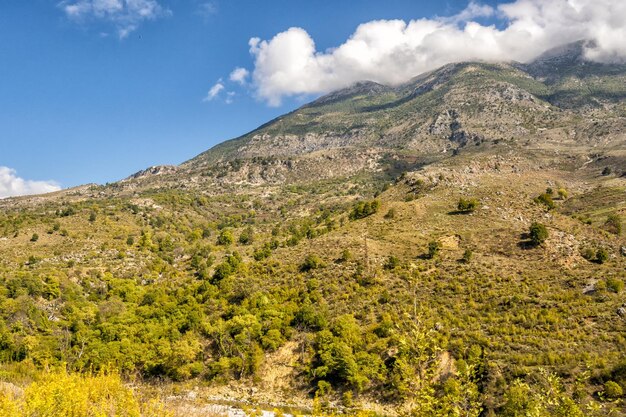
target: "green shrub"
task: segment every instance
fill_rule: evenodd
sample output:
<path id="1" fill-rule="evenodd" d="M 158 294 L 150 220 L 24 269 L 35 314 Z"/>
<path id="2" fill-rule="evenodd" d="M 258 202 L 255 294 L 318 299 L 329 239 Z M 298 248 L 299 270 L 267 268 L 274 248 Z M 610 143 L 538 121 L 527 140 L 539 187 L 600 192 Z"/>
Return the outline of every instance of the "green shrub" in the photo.
<path id="1" fill-rule="evenodd" d="M 610 214 L 612 215 L 609 215 L 605 223 L 604 224 L 604 229 L 611 233 L 615 234 L 616 235 L 620 235 L 622 232 L 622 224 L 621 220 L 619 216 L 615 214 Z"/>
<path id="2" fill-rule="evenodd" d="M 33 242 L 37 242 L 39 238 L 39 235 L 36 233 L 34 233 L 31 237 L 30 241 Z"/>
<path id="3" fill-rule="evenodd" d="M 556 206 L 551 195 L 546 193 L 544 193 L 534 199 L 535 203 L 544 205 L 548 210 L 553 210 Z"/>
<path id="4" fill-rule="evenodd" d="M 532 244 L 538 246 L 545 242 L 549 235 L 547 228 L 541 223 L 534 222 L 530 227 L 529 232 L 529 236 Z"/>
<path id="5" fill-rule="evenodd" d="M 621 386 L 617 383 L 614 381 L 607 381 L 604 385 L 604 390 L 603 392 L 606 398 L 611 399 L 617 399 L 623 396 L 623 390 Z"/>
<path id="6" fill-rule="evenodd" d="M 462 257 L 462 261 L 465 263 L 470 263 L 473 256 L 473 251 L 469 248 L 465 250 Z"/>
<path id="7" fill-rule="evenodd" d="M 321 268 L 325 265 L 324 264 L 320 257 L 314 254 L 310 254 L 309 253 L 300 267 L 301 271 L 308 271 Z"/>
<path id="8" fill-rule="evenodd" d="M 253 243 L 254 239 L 254 232 L 252 228 L 253 227 L 248 227 L 242 231 L 239 237 L 239 243 L 243 244 L 244 245 L 249 245 Z"/>
<path id="9" fill-rule="evenodd" d="M 624 287 L 624 283 L 623 281 L 619 279 L 614 277 L 609 277 L 611 278 L 607 278 L 606 282 L 607 284 L 607 288 L 611 291 L 616 293 L 620 293 L 623 289 Z"/>
<path id="10" fill-rule="evenodd" d="M 232 232 L 228 229 L 223 229 L 218 236 L 217 241 L 216 243 L 219 245 L 226 246 L 230 245 L 234 242 L 234 238 Z"/>
<path id="11" fill-rule="evenodd" d="M 364 218 L 376 213 L 380 206 L 380 200 L 373 200 L 371 201 L 363 202 L 359 202 L 353 206 L 353 208 L 349 216 L 350 220 L 356 220 Z"/>
<path id="12" fill-rule="evenodd" d="M 428 258 L 430 259 L 434 259 L 440 251 L 441 247 L 440 243 L 437 241 L 432 241 L 428 243 Z"/>
<path id="13" fill-rule="evenodd" d="M 343 250 L 339 259 L 340 262 L 347 262 L 353 259 L 353 255 L 350 250 L 346 248 L 346 249 Z"/>
<path id="14" fill-rule="evenodd" d="M 479 203 L 477 199 L 473 198 L 469 199 L 460 198 L 458 203 L 457 206 L 458 211 L 463 212 L 471 212 L 475 211 L 478 206 Z"/>
<path id="15" fill-rule="evenodd" d="M 609 255 L 608 251 L 604 248 L 599 248 L 596 253 L 596 261 L 601 264 L 602 264 L 608 260 L 609 256 Z"/>
<path id="16" fill-rule="evenodd" d="M 399 266 L 400 266 L 400 260 L 396 257 L 392 255 L 390 255 L 384 265 L 384 268 L 388 270 L 392 270 Z"/>

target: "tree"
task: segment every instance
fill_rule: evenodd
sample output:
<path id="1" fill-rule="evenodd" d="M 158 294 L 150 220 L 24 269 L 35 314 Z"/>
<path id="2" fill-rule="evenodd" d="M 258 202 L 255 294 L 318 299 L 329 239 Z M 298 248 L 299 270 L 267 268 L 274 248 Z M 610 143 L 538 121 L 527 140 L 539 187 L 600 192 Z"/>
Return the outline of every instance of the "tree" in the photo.
<path id="1" fill-rule="evenodd" d="M 549 235 L 547 228 L 541 223 L 534 222 L 530 227 L 529 232 L 529 236 L 532 243 L 536 246 L 540 245 L 545 242 Z"/>

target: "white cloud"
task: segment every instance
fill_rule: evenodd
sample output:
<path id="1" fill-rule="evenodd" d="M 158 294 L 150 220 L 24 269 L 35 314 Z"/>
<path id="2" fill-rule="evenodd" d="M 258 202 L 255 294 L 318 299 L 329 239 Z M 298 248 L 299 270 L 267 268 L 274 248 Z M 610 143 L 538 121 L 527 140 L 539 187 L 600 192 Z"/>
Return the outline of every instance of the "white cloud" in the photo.
<path id="1" fill-rule="evenodd" d="M 400 20 L 379 20 L 361 24 L 343 44 L 325 51 L 318 51 L 312 38 L 304 29 L 295 27 L 279 33 L 269 40 L 252 38 L 248 44 L 255 63 L 252 78 L 256 94 L 271 105 L 278 105 L 285 96 L 323 93 L 347 86 L 359 80 L 369 80 L 392 85 L 404 82 L 417 75 L 449 63 L 471 60 L 496 61 L 512 60 L 526 62 L 550 48 L 582 39 L 594 40 L 596 46 L 586 50 L 586 58 L 597 61 L 626 61 L 626 1 L 604 0 L 518 0 L 500 5 L 495 9 L 471 1 L 465 10 L 455 16 L 413 20 L 407 22 Z M 480 24 L 472 19 L 497 16 L 502 26 Z"/>
<path id="2" fill-rule="evenodd" d="M 249 77 L 249 72 L 246 68 L 236 67 L 231 73 L 229 77 L 230 80 L 237 83 L 241 85 L 245 85 L 248 75 Z"/>
<path id="3" fill-rule="evenodd" d="M 222 82 L 221 80 L 215 84 L 211 87 L 206 96 L 206 97 L 202 100 L 206 102 L 211 101 L 216 98 L 225 87 Z"/>
<path id="4" fill-rule="evenodd" d="M 148 20 L 154 20 L 160 17 L 170 15 L 171 11 L 163 7 L 155 0 L 63 0 L 59 5 L 68 18 L 77 22 L 100 21 L 108 23 L 113 25 L 119 38 L 122 39 L 138 28 L 141 23 Z"/>
<path id="5" fill-rule="evenodd" d="M 217 14 L 219 9 L 217 3 L 213 1 L 207 1 L 209 2 L 204 2 L 199 5 L 196 10 L 196 14 L 202 17 L 205 21 L 212 17 L 213 15 Z"/>
<path id="6" fill-rule="evenodd" d="M 47 193 L 60 190 L 61 188 L 55 181 L 38 181 L 26 180 L 18 177 L 16 171 L 7 167 L 0 166 L 0 198 L 4 198 L 12 196 L 16 196 Z"/>

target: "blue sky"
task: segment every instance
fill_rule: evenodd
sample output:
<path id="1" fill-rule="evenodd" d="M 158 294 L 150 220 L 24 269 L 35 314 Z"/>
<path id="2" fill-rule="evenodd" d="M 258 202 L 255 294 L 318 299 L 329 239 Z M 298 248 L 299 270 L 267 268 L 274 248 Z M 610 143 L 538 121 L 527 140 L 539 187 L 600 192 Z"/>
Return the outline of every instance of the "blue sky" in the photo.
<path id="1" fill-rule="evenodd" d="M 5 174 L 9 181 L 19 181 L 15 189 L 36 190 L 38 184 L 20 180 L 55 180 L 61 187 L 115 181 L 153 164 L 178 164 L 224 140 L 237 137 L 325 92 L 364 77 L 387 83 L 397 83 L 424 70 L 454 59 L 527 59 L 556 42 L 587 35 L 584 19 L 597 23 L 600 18 L 580 10 L 575 24 L 559 20 L 570 0 L 509 0 L 509 6 L 490 1 L 468 4 L 467 0 L 433 1 L 399 0 L 312 1 L 292 0 L 262 1 L 232 0 L 2 0 L 0 8 L 0 169 L 0 188 Z M 435 24 L 430 43 L 415 40 L 421 31 Z M 235 68 L 245 68 L 241 83 L 228 79 Z M 593 5 L 600 1 L 620 9 L 612 13 L 623 14 L 621 2 L 581 0 Z M 207 93 L 219 83 L 219 94 L 209 100 Z M 534 26 L 557 20 L 553 30 Z M 483 46 L 495 39 L 502 44 L 489 50 Z M 391 63 L 384 69 L 376 59 Z M 532 37 L 523 28 L 533 26 Z M 358 30 L 358 25 L 379 20 Z"/>
<path id="2" fill-rule="evenodd" d="M 208 90 L 219 78 L 226 78 L 235 66 L 252 69 L 248 40 L 253 37 L 268 38 L 293 26 L 303 27 L 314 37 L 319 48 L 324 49 L 342 43 L 360 23 L 375 19 L 409 19 L 457 12 L 467 6 L 465 1 L 438 2 L 394 1 L 246 1 L 226 0 L 207 2 L 184 0 L 160 1 L 170 14 L 144 22 L 124 39 L 117 37 L 115 24 L 103 18 L 77 22 L 69 18 L 57 2 L 48 0 L 3 0 L 0 8 L 0 165 L 15 169 L 20 177 L 31 179 L 53 179 L 65 187 L 91 182 L 104 183 L 120 179 L 138 170 L 154 164 L 178 164 L 224 140 L 241 135 L 270 119 L 300 105 L 302 97 L 284 101 L 280 107 L 270 107 L 244 89 L 238 89 L 231 105 L 222 100 L 203 102 Z"/>

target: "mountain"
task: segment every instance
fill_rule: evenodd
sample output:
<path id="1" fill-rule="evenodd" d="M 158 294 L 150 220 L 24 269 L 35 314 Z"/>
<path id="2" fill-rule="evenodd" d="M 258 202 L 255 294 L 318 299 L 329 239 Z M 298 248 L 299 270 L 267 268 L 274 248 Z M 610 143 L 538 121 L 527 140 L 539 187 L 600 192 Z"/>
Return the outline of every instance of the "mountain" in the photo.
<path id="1" fill-rule="evenodd" d="M 220 144 L 185 163 L 180 168 L 186 173 L 222 184 L 230 182 L 256 184 L 306 181 L 311 177 L 332 178 L 366 172 L 388 177 L 463 153 L 498 152 L 514 149 L 527 154 L 526 150 L 563 151 L 586 162 L 590 150 L 613 161 L 615 169 L 625 170 L 623 155 L 618 154 L 624 143 L 624 99 L 626 95 L 626 65 L 590 63 L 584 59 L 585 42 L 578 42 L 547 52 L 530 64 L 508 63 L 493 64 L 472 62 L 451 64 L 416 78 L 400 86 L 390 87 L 371 82 L 360 82 L 346 89 L 328 94 L 241 137 Z"/>
<path id="2" fill-rule="evenodd" d="M 590 63 L 583 58 L 588 43 L 580 42 L 550 51 L 529 64 L 468 62 L 447 65 L 395 87 L 365 81 L 322 97 L 239 138 L 222 143 L 179 166 L 153 166 L 114 184 L 84 186 L 47 195 L 0 200 L 0 369 L 9 386 L 0 385 L 0 414 L 30 381 L 50 380 L 42 370 L 58 365 L 70 371 L 118 369 L 146 398 L 161 397 L 177 416 L 209 411 L 203 401 L 268 405 L 288 413 L 322 415 L 340 411 L 348 415 L 583 416 L 625 415 L 626 364 L 624 358 L 626 242 L 622 228 L 626 215 L 626 71 L 623 65 Z"/>

